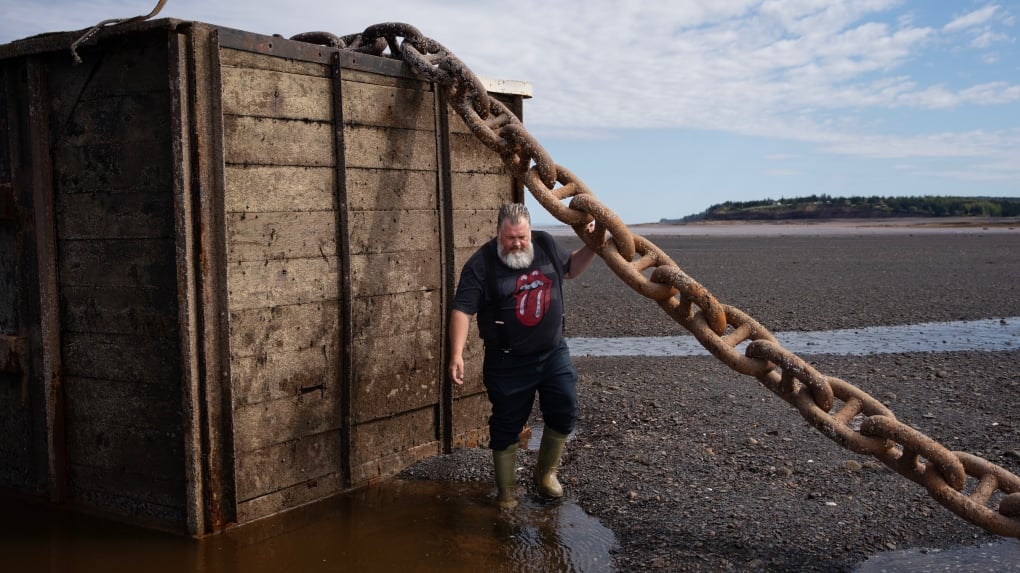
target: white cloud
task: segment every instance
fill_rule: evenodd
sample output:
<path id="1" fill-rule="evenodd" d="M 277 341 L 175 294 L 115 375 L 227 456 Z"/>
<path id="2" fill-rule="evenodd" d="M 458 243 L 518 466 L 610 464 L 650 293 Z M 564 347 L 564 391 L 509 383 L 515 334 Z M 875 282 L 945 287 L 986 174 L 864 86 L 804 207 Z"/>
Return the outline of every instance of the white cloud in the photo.
<path id="1" fill-rule="evenodd" d="M 981 158 L 1006 167 L 1006 158 L 1016 155 L 1020 145 L 1020 130 L 989 132 L 976 130 L 965 132 L 946 132 L 909 136 L 876 135 L 872 136 L 855 136 L 843 135 L 824 146 L 826 150 L 833 153 L 876 158 Z M 1020 161 L 1008 169 L 1020 175 Z"/>
<path id="2" fill-rule="evenodd" d="M 991 20 L 999 9 L 998 5 L 990 5 L 956 18 L 944 26 L 945 31 L 957 31 L 982 25 Z"/>
<path id="3" fill-rule="evenodd" d="M 793 177 L 802 175 L 804 173 L 802 171 L 794 169 L 768 169 L 763 172 L 764 175 L 771 177 Z"/>
<path id="4" fill-rule="evenodd" d="M 359 32 L 371 24 L 387 21 L 407 21 L 452 50 L 480 76 L 530 81 L 536 94 L 525 110 L 530 130 L 545 137 L 600 140 L 615 137 L 613 130 L 641 128 L 700 129 L 811 142 L 832 153 L 871 157 L 981 157 L 1000 165 L 1020 148 L 1015 132 L 992 133 L 963 125 L 957 134 L 939 126 L 941 121 L 957 126 L 958 118 L 943 115 L 964 109 L 972 114 L 995 113 L 1001 116 L 997 129 L 1016 129 L 1020 91 L 1011 49 L 980 55 L 990 70 L 967 83 L 966 74 L 942 69 L 936 49 L 982 48 L 1014 41 L 1005 31 L 1014 17 L 999 4 L 989 4 L 942 24 L 921 17 L 930 0 L 687 0 L 683 2 L 589 0 L 582 11 L 577 3 L 557 0 L 522 0 L 511 5 L 493 0 L 391 0 L 387 2 L 324 3 L 318 0 L 246 0 L 169 0 L 159 17 L 199 20 L 264 34 L 327 30 L 339 35 Z M 0 0 L 0 42 L 40 32 L 85 28 L 103 19 L 143 14 L 151 10 L 156 0 L 27 1 Z M 934 122 L 911 133 L 882 134 L 887 115 L 899 111 L 926 113 Z"/>
<path id="5" fill-rule="evenodd" d="M 1007 35 L 986 30 L 975 36 L 971 42 L 971 45 L 976 48 L 982 49 L 987 48 L 996 43 L 1009 41 L 1009 37 Z"/>

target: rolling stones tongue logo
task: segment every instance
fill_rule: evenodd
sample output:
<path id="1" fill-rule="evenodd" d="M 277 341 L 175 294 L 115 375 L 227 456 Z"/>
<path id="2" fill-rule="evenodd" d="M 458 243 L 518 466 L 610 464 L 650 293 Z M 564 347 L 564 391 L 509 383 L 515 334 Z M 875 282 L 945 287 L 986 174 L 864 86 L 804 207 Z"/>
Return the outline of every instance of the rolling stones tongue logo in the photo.
<path id="1" fill-rule="evenodd" d="M 550 294 L 552 281 L 537 269 L 527 274 L 520 275 L 517 280 L 517 285 L 514 295 L 516 303 L 516 315 L 520 323 L 529 327 L 537 325 L 548 310 L 550 305 Z"/>

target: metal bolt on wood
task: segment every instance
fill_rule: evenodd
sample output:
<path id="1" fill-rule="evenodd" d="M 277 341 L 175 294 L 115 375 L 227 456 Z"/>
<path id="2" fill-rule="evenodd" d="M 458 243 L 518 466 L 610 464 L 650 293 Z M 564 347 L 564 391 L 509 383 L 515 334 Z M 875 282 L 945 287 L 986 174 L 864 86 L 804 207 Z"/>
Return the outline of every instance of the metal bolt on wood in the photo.
<path id="1" fill-rule="evenodd" d="M 782 347 L 771 332 L 740 310 L 722 303 L 686 273 L 650 240 L 631 232 L 611 210 L 604 206 L 578 177 L 556 163 L 506 106 L 488 95 L 480 79 L 451 52 L 409 24 L 385 23 L 367 27 L 362 33 L 339 37 L 327 32 L 308 32 L 290 38 L 404 61 L 425 78 L 443 88 L 451 105 L 476 137 L 495 152 L 545 209 L 576 232 L 630 288 L 658 303 L 668 315 L 694 335 L 709 352 L 733 370 L 756 378 L 760 383 L 796 408 L 821 433 L 846 449 L 874 457 L 903 476 L 925 487 L 931 497 L 960 517 L 992 533 L 1020 539 L 1020 477 L 985 459 L 965 452 L 951 451 L 931 438 L 901 422 L 881 402 L 846 381 L 821 374 L 796 355 Z M 742 355 L 736 347 L 750 341 Z"/>

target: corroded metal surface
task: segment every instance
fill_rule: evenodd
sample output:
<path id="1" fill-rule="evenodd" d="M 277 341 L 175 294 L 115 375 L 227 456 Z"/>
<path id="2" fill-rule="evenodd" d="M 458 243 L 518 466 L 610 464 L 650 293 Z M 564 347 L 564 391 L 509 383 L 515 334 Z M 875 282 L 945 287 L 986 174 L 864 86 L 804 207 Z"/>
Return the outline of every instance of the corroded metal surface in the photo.
<path id="1" fill-rule="evenodd" d="M 402 59 L 420 74 L 444 89 L 450 104 L 479 139 L 499 156 L 517 179 L 522 180 L 541 205 L 562 222 L 567 224 L 631 288 L 658 303 L 670 317 L 690 331 L 713 355 L 735 371 L 751 376 L 795 407 L 819 431 L 846 449 L 873 456 L 908 479 L 925 487 L 930 496 L 962 518 L 993 533 L 1020 539 L 1020 477 L 982 458 L 963 452 L 952 452 L 933 439 L 897 420 L 891 411 L 869 394 L 838 378 L 823 375 L 781 345 L 766 328 L 736 308 L 721 303 L 649 240 L 631 232 L 618 216 L 602 204 L 580 179 L 555 162 L 510 110 L 488 94 L 478 77 L 445 47 L 404 23 L 385 23 L 369 27 L 361 33 L 339 37 L 322 31 L 299 34 L 291 39 L 320 44 L 347 51 Z M 736 347 L 750 340 L 743 355 Z"/>

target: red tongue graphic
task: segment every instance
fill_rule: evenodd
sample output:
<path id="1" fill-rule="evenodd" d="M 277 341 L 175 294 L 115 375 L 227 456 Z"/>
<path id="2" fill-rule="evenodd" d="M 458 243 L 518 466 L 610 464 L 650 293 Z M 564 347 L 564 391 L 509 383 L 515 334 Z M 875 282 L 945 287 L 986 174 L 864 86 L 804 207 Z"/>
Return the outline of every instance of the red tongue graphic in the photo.
<path id="1" fill-rule="evenodd" d="M 552 281 L 537 269 L 527 274 L 518 276 L 516 291 L 514 295 L 516 303 L 516 313 L 519 323 L 529 327 L 537 325 L 549 309 L 550 301 L 550 293 Z"/>

